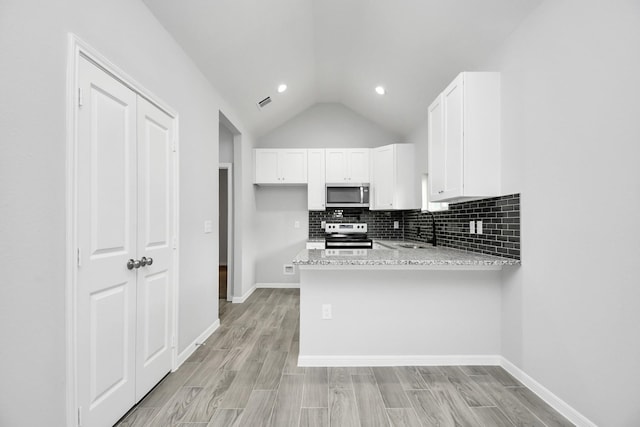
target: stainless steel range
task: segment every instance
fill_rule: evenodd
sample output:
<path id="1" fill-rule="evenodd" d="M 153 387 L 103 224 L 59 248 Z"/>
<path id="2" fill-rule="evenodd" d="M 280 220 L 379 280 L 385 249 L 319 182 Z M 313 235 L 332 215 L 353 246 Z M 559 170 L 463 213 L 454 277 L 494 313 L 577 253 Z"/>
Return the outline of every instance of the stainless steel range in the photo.
<path id="1" fill-rule="evenodd" d="M 325 249 L 347 248 L 354 249 L 352 248 L 371 249 L 373 246 L 372 239 L 367 237 L 367 223 L 332 223 L 326 224 L 325 233 Z"/>

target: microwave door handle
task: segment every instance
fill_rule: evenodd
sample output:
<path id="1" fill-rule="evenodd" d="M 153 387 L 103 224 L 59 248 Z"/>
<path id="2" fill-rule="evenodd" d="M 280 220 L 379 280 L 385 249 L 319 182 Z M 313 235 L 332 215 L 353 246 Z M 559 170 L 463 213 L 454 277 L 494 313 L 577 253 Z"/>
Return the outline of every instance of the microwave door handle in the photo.
<path id="1" fill-rule="evenodd" d="M 364 204 L 364 187 L 362 186 L 360 186 L 360 190 L 361 204 Z"/>

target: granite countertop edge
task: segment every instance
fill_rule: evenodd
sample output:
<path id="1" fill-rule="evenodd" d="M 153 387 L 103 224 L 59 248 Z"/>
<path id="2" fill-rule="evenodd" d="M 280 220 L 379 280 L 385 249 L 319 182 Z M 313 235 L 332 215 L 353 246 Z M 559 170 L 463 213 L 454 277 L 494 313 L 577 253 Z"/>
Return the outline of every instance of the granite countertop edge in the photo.
<path id="1" fill-rule="evenodd" d="M 323 249 L 304 249 L 292 260 L 293 264 L 300 266 L 310 265 L 321 266 L 421 266 L 497 266 L 522 265 L 520 260 L 476 253 L 447 247 L 441 247 L 425 249 L 407 249 L 398 247 L 397 244 L 408 243 L 416 243 L 424 245 L 424 243 L 405 241 L 393 241 L 377 240 L 376 242 L 392 247 L 388 249 L 379 249 L 367 250 L 367 255 L 353 256 L 349 255 L 341 256 L 325 256 Z"/>

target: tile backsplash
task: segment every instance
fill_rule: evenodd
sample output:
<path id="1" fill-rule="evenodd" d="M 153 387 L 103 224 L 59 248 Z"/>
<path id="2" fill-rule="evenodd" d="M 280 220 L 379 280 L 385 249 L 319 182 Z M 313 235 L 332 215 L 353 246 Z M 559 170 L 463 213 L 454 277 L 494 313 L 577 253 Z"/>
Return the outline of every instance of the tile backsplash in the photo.
<path id="1" fill-rule="evenodd" d="M 309 238 L 324 238 L 325 234 L 320 222 L 325 221 L 329 223 L 349 223 L 360 222 L 367 223 L 368 232 L 368 236 L 375 239 L 386 239 L 393 240 L 402 239 L 403 211 L 371 211 L 367 209 L 347 208 L 343 210 L 330 208 L 325 211 L 309 211 Z M 398 221 L 399 229 L 393 229 L 394 221 Z M 342 212 L 342 217 L 335 216 Z"/>
<path id="2" fill-rule="evenodd" d="M 437 244 L 443 246 L 492 255 L 520 259 L 520 194 L 514 194 L 493 198 L 466 202 L 449 205 L 449 210 L 433 213 L 436 222 Z M 342 218 L 336 217 L 336 209 L 330 209 L 326 211 L 309 211 L 309 238 L 324 238 L 324 231 L 321 227 L 321 221 L 334 222 L 367 222 L 369 237 L 376 239 L 404 239 L 417 241 L 430 242 L 432 238 L 432 220 L 430 214 L 418 210 L 402 211 L 394 211 L 344 210 Z M 483 234 L 470 234 L 469 229 L 469 221 L 483 221 Z M 398 221 L 399 229 L 393 229 L 394 221 Z"/>
<path id="3" fill-rule="evenodd" d="M 505 196 L 448 205 L 450 210 L 433 213 L 436 223 L 437 245 L 445 246 L 475 252 L 511 258 L 520 259 L 520 194 L 514 194 Z M 430 241 L 432 237 L 432 220 L 430 214 L 416 210 L 412 211 L 404 211 L 404 237 L 409 240 Z M 483 229 L 482 234 L 470 234 L 469 229 L 469 221 L 482 221 Z M 418 236 L 418 227 L 422 236 Z"/>

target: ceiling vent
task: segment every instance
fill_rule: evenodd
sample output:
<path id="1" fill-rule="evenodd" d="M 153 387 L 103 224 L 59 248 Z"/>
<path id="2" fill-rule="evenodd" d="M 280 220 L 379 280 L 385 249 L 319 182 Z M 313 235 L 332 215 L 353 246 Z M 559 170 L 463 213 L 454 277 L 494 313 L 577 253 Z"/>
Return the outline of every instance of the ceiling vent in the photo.
<path id="1" fill-rule="evenodd" d="M 265 107 L 272 102 L 272 100 L 270 96 L 267 97 L 257 103 L 257 106 L 259 110 L 261 110 Z"/>

